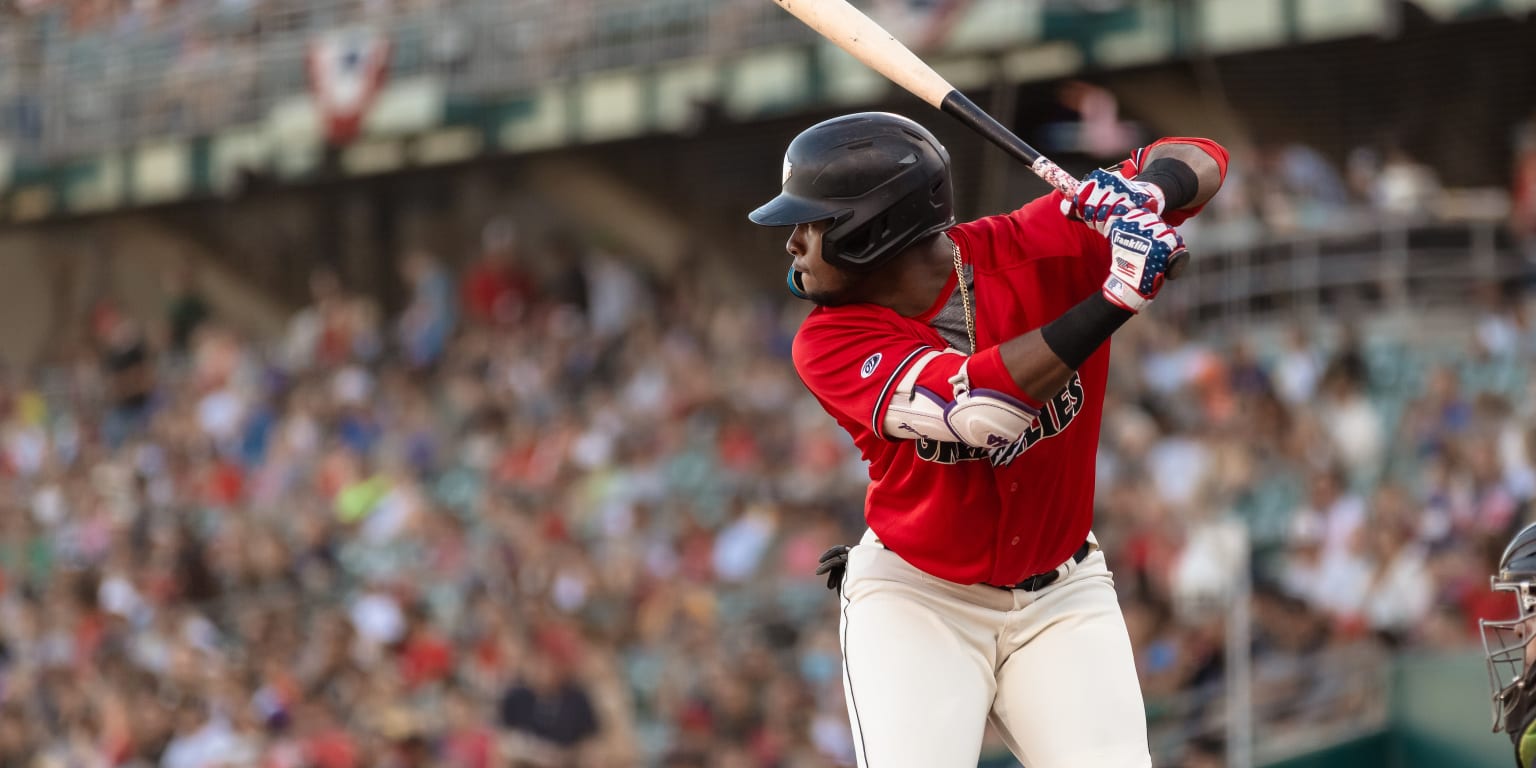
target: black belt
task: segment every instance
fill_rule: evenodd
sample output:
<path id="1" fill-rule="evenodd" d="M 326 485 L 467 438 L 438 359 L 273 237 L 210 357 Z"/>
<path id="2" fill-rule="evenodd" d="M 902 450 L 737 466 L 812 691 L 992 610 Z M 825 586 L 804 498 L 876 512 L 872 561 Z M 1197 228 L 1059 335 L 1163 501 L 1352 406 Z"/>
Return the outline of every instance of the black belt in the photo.
<path id="1" fill-rule="evenodd" d="M 1011 590 L 1036 591 L 1052 584 L 1060 577 L 1061 567 L 1052 570 L 1031 576 L 1012 586 L 989 585 L 1000 589 Z M 1086 540 L 1082 545 L 1073 555 L 1071 559 L 1074 564 L 1081 563 L 1091 551 L 1091 545 Z"/>

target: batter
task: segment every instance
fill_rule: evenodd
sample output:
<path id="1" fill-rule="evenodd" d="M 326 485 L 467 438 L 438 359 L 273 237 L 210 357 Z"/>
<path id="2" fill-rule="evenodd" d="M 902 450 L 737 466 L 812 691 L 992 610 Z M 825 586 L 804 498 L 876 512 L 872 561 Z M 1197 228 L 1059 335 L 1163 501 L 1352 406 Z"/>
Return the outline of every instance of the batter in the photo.
<path id="1" fill-rule="evenodd" d="M 1106 563 L 1091 532 L 1095 460 L 1112 333 L 1154 299 L 1185 247 L 1173 227 L 1197 212 L 1219 189 L 1228 159 L 1224 148 L 1206 139 L 1161 139 L 1112 170 L 1093 171 L 1070 201 L 1055 191 L 1011 213 L 956 225 L 948 154 L 927 129 L 898 115 L 862 112 L 807 128 L 787 148 L 781 194 L 750 215 L 758 225 L 795 227 L 787 243 L 790 291 L 817 304 L 796 335 L 792 357 L 800 377 L 827 412 L 850 434 L 869 465 L 865 536 L 856 547 L 830 550 L 823 566 L 840 592 L 844 685 L 859 765 L 865 768 L 974 768 L 989 718 L 1027 768 L 1136 768 L 1150 765 L 1144 711 L 1129 640 Z"/>

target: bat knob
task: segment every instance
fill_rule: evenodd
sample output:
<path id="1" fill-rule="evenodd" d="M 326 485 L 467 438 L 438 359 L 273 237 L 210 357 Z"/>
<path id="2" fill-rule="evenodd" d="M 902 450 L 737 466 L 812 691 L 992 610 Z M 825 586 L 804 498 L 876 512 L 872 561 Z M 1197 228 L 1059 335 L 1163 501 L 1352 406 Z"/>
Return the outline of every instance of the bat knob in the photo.
<path id="1" fill-rule="evenodd" d="M 1179 279 L 1188 267 L 1191 260 L 1190 255 L 1187 249 L 1181 249 L 1169 257 L 1168 264 L 1165 270 L 1166 279 L 1173 280 Z"/>

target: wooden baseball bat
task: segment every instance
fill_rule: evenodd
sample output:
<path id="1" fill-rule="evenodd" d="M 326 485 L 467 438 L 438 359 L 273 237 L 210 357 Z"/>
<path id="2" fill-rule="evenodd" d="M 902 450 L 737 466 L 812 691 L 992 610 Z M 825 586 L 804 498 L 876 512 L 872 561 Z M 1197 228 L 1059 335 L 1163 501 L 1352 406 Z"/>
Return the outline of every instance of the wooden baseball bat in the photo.
<path id="1" fill-rule="evenodd" d="M 1029 167 L 1032 172 L 1069 198 L 1076 197 L 1078 180 L 1016 135 L 955 88 L 886 30 L 846 0 L 773 0 L 777 4 L 847 53 L 929 104 L 954 117 Z M 1175 280 L 1184 270 L 1189 262 L 1187 250 L 1181 249 L 1170 258 L 1166 276 Z"/>
<path id="2" fill-rule="evenodd" d="M 881 26 L 845 0 L 773 0 L 777 4 L 856 59 L 929 104 L 954 117 L 1026 165 L 1038 176 L 1070 198 L 1076 194 L 1079 181 L 1021 139 L 959 91 Z"/>

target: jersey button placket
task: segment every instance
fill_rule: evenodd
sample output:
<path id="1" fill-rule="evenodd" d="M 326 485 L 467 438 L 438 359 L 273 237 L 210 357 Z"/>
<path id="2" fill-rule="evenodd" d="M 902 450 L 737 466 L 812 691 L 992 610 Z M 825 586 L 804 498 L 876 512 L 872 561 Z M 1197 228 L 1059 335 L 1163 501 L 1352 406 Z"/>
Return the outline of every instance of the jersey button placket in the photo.
<path id="1" fill-rule="evenodd" d="M 1011 539 L 1011 546 L 1017 546 L 1020 541 L 1020 537 L 1016 536 Z"/>

